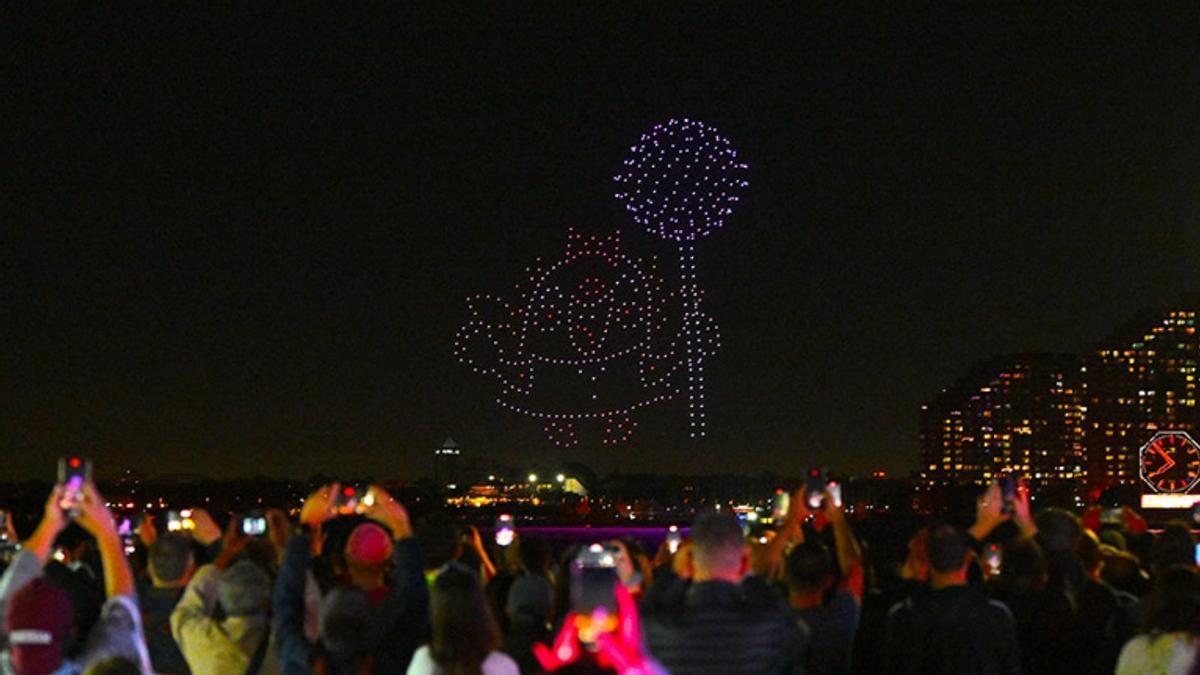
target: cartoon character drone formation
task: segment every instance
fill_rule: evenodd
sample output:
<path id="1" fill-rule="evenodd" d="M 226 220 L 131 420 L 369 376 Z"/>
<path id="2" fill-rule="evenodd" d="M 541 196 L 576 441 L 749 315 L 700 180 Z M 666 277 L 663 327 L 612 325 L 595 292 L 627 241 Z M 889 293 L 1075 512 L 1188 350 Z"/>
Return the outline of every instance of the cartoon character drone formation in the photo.
<path id="1" fill-rule="evenodd" d="M 568 229 L 565 255 L 550 264 L 539 261 L 511 300 L 484 294 L 467 299 L 471 317 L 455 336 L 455 355 L 477 373 L 495 377 L 500 384 L 499 406 L 541 421 L 548 439 L 563 448 L 577 444 L 584 426 L 599 430 L 602 444 L 615 444 L 629 439 L 638 425 L 637 416 L 643 409 L 681 398 L 688 399 L 691 436 L 706 435 L 703 364 L 720 346 L 717 324 L 703 312 L 701 292 L 696 282 L 694 242 L 721 226 L 746 186 L 747 165 L 738 161 L 736 151 L 715 129 L 693 119 L 671 120 L 656 126 L 631 147 L 622 172 L 613 178 L 621 189 L 616 195 L 636 223 L 679 247 L 678 284 L 668 284 L 654 262 L 632 257 L 622 251 L 619 232 L 606 236 L 588 236 Z M 604 386 L 610 382 L 630 383 L 619 387 Z"/>

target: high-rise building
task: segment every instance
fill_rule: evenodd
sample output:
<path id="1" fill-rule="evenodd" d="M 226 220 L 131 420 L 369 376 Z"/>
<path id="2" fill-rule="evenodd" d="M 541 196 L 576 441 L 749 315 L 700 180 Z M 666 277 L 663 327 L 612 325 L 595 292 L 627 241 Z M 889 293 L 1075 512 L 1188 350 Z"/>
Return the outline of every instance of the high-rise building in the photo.
<path id="1" fill-rule="evenodd" d="M 1116 330 L 1085 358 L 1087 417 L 1085 427 L 1086 466 L 1089 486 L 1095 489 L 1138 481 L 1138 450 L 1159 431 L 1195 431 L 1200 423 L 1200 413 L 1197 409 L 1197 367 L 1200 363 L 1200 338 L 1196 335 L 1195 319 L 1200 307 L 1200 296 L 1190 295 L 1165 308 L 1144 310 Z"/>
<path id="2" fill-rule="evenodd" d="M 463 487 L 461 449 L 454 439 L 448 437 L 439 448 L 435 449 L 434 462 L 434 480 L 439 489 L 443 489 L 452 486 L 459 488 Z"/>
<path id="3" fill-rule="evenodd" d="M 953 484 L 986 484 L 1009 470 L 1039 483 L 1078 479 L 1083 471 L 1083 417 L 1081 367 L 1077 356 L 1050 354 L 1023 354 L 993 358 L 975 365 L 969 374 L 922 406 L 919 435 L 921 484 L 930 487 Z"/>

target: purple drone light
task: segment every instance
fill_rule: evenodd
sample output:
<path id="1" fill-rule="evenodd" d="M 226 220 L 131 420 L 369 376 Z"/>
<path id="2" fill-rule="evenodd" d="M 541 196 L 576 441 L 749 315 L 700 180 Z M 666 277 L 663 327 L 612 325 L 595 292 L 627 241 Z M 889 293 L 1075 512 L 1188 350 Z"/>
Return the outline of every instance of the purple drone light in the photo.
<path id="1" fill-rule="evenodd" d="M 696 281 L 694 241 L 722 226 L 739 199 L 738 194 L 749 185 L 745 177 L 749 166 L 737 160 L 737 153 L 730 143 L 713 128 L 699 121 L 686 118 L 656 125 L 631 148 L 631 156 L 624 161 L 625 171 L 613 178 L 622 188 L 616 195 L 636 222 L 653 234 L 677 243 L 679 249 L 681 290 L 683 302 L 683 353 L 686 369 L 691 433 L 693 437 L 706 435 L 703 364 L 712 347 L 707 349 L 701 336 L 715 332 L 714 322 L 701 311 L 701 292 Z"/>
<path id="2" fill-rule="evenodd" d="M 725 217 L 731 214 L 742 189 L 749 185 L 745 177 L 749 166 L 738 161 L 736 149 L 714 129 L 699 121 L 686 119 L 656 125 L 630 148 L 631 156 L 624 161 L 625 171 L 613 178 L 622 189 L 614 195 L 622 201 L 635 222 L 661 237 L 678 242 L 695 240 L 722 226 Z"/>

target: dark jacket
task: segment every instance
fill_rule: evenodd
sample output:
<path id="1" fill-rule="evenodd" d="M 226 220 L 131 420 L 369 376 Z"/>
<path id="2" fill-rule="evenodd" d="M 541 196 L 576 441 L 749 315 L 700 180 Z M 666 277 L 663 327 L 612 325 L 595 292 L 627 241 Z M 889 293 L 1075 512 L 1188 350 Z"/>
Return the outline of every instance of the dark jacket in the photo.
<path id="1" fill-rule="evenodd" d="M 655 584 L 643 599 L 642 620 L 648 651 L 673 675 L 768 675 L 804 673 L 800 658 L 805 646 L 805 634 L 781 597 L 755 576 L 738 584 L 721 581 L 687 583 L 677 579 Z"/>
<path id="2" fill-rule="evenodd" d="M 991 599 L 980 589 L 969 586 L 954 586 L 921 592 L 895 605 L 889 613 L 887 625 L 885 667 L 887 673 L 920 675 L 1018 675 L 1021 671 L 1019 650 L 1013 616 L 1003 603 Z"/>
<path id="3" fill-rule="evenodd" d="M 395 579 L 386 596 L 374 611 L 374 634 L 379 637 L 370 657 L 374 673 L 404 673 L 417 648 L 429 640 L 429 590 L 424 576 L 422 551 L 415 537 L 394 542 L 393 558 Z M 286 675 L 307 675 L 313 672 L 313 664 L 319 656 L 324 659 L 327 672 L 333 675 L 358 673 L 363 660 L 347 658 L 343 655 L 324 653 L 319 646 L 308 641 L 304 633 L 304 594 L 306 573 L 311 562 L 311 539 L 309 534 L 301 534 L 289 540 L 274 590 L 273 617 L 280 662 Z"/>
<path id="4" fill-rule="evenodd" d="M 189 675 L 190 671 L 184 658 L 172 635 L 170 621 L 171 615 L 186 587 L 168 588 L 156 588 L 147 583 L 139 589 L 139 603 L 142 614 L 142 623 L 150 659 L 156 673 L 167 675 Z"/>
<path id="5" fill-rule="evenodd" d="M 997 596 L 1012 609 L 1017 625 L 1026 673 L 1041 673 L 1059 675 L 1109 673 L 1114 672 L 1121 647 L 1134 635 L 1136 623 L 1131 613 L 1134 598 L 1088 576 L 1077 561 L 1070 559 L 1052 565 L 1052 575 L 1046 586 L 1034 592 L 1023 594 L 998 592 Z M 1074 649 L 1063 649 L 1062 644 L 1072 644 Z"/>

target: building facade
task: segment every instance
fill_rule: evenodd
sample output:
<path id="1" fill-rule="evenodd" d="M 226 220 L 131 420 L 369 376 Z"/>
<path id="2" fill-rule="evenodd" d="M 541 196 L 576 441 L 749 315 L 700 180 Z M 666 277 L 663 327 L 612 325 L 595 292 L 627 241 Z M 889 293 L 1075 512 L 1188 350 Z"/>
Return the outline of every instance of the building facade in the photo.
<path id="1" fill-rule="evenodd" d="M 1143 310 L 1115 330 L 1084 357 L 1040 354 L 999 357 L 977 364 L 970 373 L 920 408 L 918 484 L 926 489 L 946 485 L 985 484 L 1007 469 L 1036 481 L 1071 481 L 1096 493 L 1110 486 L 1133 485 L 1139 481 L 1139 449 L 1159 431 L 1200 431 L 1200 410 L 1197 404 L 1197 371 L 1200 367 L 1200 338 L 1196 330 L 1196 315 L 1200 310 L 1200 293 L 1184 296 L 1168 306 Z"/>
<path id="2" fill-rule="evenodd" d="M 1196 403 L 1196 380 L 1200 354 L 1195 322 L 1200 296 L 1184 297 L 1168 308 L 1145 310 L 1115 331 L 1085 358 L 1087 420 L 1085 425 L 1086 467 L 1089 487 L 1095 489 L 1138 481 L 1138 450 L 1159 431 L 1195 431 L 1200 421 Z"/>
<path id="3" fill-rule="evenodd" d="M 969 374 L 922 406 L 919 433 L 920 464 L 918 473 L 920 485 L 927 488 L 966 484 L 985 485 L 1008 470 L 1041 484 L 1078 480 L 1084 470 L 1083 432 L 1084 418 L 1082 367 L 1077 357 L 1057 354 L 1025 354 L 993 358 L 975 365 Z"/>

